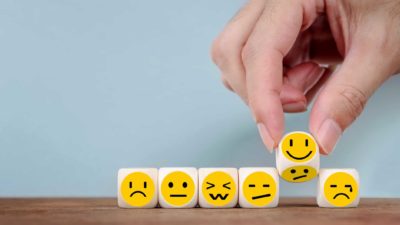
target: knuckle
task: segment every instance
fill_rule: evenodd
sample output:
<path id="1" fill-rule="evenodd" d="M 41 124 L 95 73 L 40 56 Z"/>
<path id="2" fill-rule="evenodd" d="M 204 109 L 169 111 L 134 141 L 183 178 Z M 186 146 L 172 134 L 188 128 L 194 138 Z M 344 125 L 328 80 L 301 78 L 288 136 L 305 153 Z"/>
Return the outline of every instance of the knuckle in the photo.
<path id="1" fill-rule="evenodd" d="M 212 45 L 211 52 L 211 56 L 214 63 L 221 68 L 225 68 L 232 60 L 233 57 L 235 57 L 236 45 L 229 39 L 227 37 L 226 39 L 222 33 L 220 36 L 215 39 Z"/>
<path id="2" fill-rule="evenodd" d="M 351 117 L 352 119 L 356 119 L 362 112 L 364 109 L 367 102 L 367 97 L 365 93 L 363 91 L 356 87 L 349 85 L 344 85 L 340 91 L 339 90 L 339 95 L 341 96 L 345 113 Z"/>

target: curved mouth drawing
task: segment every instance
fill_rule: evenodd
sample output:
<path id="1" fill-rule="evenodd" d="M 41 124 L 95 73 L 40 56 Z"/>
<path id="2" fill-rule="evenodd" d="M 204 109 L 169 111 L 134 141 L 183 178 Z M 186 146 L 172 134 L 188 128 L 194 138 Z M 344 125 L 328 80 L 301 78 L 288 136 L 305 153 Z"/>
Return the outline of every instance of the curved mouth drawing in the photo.
<path id="1" fill-rule="evenodd" d="M 306 155 L 302 157 L 296 157 L 292 155 L 289 151 L 286 151 L 287 154 L 292 158 L 297 160 L 301 160 L 305 159 L 311 155 L 312 153 L 312 151 L 308 151 L 310 152 Z"/>
<path id="2" fill-rule="evenodd" d="M 332 198 L 335 199 L 340 196 L 343 196 L 347 198 L 347 199 L 351 199 L 350 198 L 347 194 L 343 193 L 338 193 Z"/>
<path id="3" fill-rule="evenodd" d="M 219 197 L 221 200 L 225 200 L 227 198 L 228 194 L 223 195 L 219 194 L 215 195 L 211 193 L 209 194 L 210 196 L 213 200 L 217 200 Z"/>
<path id="4" fill-rule="evenodd" d="M 253 195 L 252 200 L 256 200 L 257 199 L 269 197 L 272 195 L 270 194 L 263 194 L 265 195 L 254 196 Z"/>
<path id="5" fill-rule="evenodd" d="M 307 177 L 307 175 L 301 175 L 303 176 L 298 176 L 293 178 L 293 180 L 301 179 L 302 178 Z"/>
<path id="6" fill-rule="evenodd" d="M 170 197 L 187 197 L 187 195 L 185 194 L 170 194 Z"/>
<path id="7" fill-rule="evenodd" d="M 145 197 L 147 197 L 145 193 L 141 191 L 134 191 L 134 192 L 130 194 L 130 198 L 131 197 L 136 194 L 141 194 Z"/>

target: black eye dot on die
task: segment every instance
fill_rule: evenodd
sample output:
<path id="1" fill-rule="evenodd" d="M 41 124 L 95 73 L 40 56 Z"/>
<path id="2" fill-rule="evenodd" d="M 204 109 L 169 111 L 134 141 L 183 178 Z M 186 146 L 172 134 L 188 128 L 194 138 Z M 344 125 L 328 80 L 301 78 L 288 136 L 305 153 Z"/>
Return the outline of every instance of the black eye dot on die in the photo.
<path id="1" fill-rule="evenodd" d="M 147 187 L 147 182 L 145 180 L 144 185 L 145 190 Z"/>
<path id="2" fill-rule="evenodd" d="M 304 169 L 304 173 L 308 174 L 307 173 L 310 171 L 308 169 Z"/>
<path id="3" fill-rule="evenodd" d="M 308 139 L 305 139 L 305 146 L 308 147 Z"/>
<path id="4" fill-rule="evenodd" d="M 187 188 L 188 185 L 187 182 L 183 182 L 182 186 L 184 187 L 182 188 Z"/>
<path id="5" fill-rule="evenodd" d="M 291 171 L 289 171 L 293 174 L 297 172 L 296 171 L 295 169 L 291 169 Z"/>
<path id="6" fill-rule="evenodd" d="M 293 139 L 290 139 L 289 142 L 290 147 L 293 147 Z"/>
<path id="7" fill-rule="evenodd" d="M 169 188 L 172 188 L 173 186 L 173 182 L 169 182 L 168 184 Z"/>

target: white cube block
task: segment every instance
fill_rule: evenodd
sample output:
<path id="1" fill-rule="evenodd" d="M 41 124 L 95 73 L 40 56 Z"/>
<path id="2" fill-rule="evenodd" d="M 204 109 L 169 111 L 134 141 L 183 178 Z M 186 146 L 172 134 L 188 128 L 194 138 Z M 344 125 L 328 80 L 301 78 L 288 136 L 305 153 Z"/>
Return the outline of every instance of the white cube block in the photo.
<path id="1" fill-rule="evenodd" d="M 276 166 L 278 170 L 279 175 L 285 180 L 289 182 L 305 182 L 310 180 L 314 178 L 318 175 L 320 164 L 320 156 L 319 149 L 318 145 L 313 136 L 305 132 L 296 131 L 286 134 L 282 139 L 276 151 Z"/>
<path id="2" fill-rule="evenodd" d="M 321 169 L 319 175 L 318 189 L 317 196 L 317 202 L 320 207 L 330 207 L 334 208 L 339 207 L 357 207 L 359 203 L 359 175 L 356 169 Z"/>
<path id="3" fill-rule="evenodd" d="M 198 201 L 198 174 L 196 168 L 174 168 L 171 167 L 167 168 L 159 168 L 158 184 L 159 194 L 158 193 L 159 202 L 160 206 L 164 208 L 191 208 L 196 206 Z"/>
<path id="4" fill-rule="evenodd" d="M 236 168 L 200 168 L 198 172 L 199 176 L 199 203 L 200 207 L 207 208 L 231 208 L 236 206 L 238 201 L 238 173 Z"/>
<path id="5" fill-rule="evenodd" d="M 252 168 L 239 168 L 239 205 L 243 208 L 266 208 L 277 207 L 279 200 L 279 177 L 278 173 L 276 169 L 271 167 L 256 167 Z"/>
<path id="6" fill-rule="evenodd" d="M 158 170 L 155 168 L 123 168 L 118 170 L 118 206 L 122 208 L 153 208 L 157 206 L 158 200 L 158 196 L 157 192 Z"/>

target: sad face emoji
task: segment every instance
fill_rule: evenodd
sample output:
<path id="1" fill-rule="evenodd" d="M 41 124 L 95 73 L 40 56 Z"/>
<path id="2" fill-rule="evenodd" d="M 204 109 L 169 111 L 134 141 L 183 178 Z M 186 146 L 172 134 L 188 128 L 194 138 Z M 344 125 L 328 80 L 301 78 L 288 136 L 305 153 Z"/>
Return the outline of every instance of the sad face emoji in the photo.
<path id="1" fill-rule="evenodd" d="M 145 173 L 141 172 L 133 172 L 125 177 L 121 185 L 121 192 L 122 196 L 126 203 L 132 206 L 137 207 L 141 207 L 146 205 L 154 198 L 155 194 L 155 186 L 153 181 L 150 176 Z"/>
<path id="2" fill-rule="evenodd" d="M 335 206 L 339 207 L 343 207 L 347 206 L 353 202 L 357 198 L 359 190 L 358 189 L 358 184 L 353 176 L 347 173 L 343 172 L 336 172 L 329 176 L 326 180 L 324 186 L 324 195 L 328 202 Z"/>

